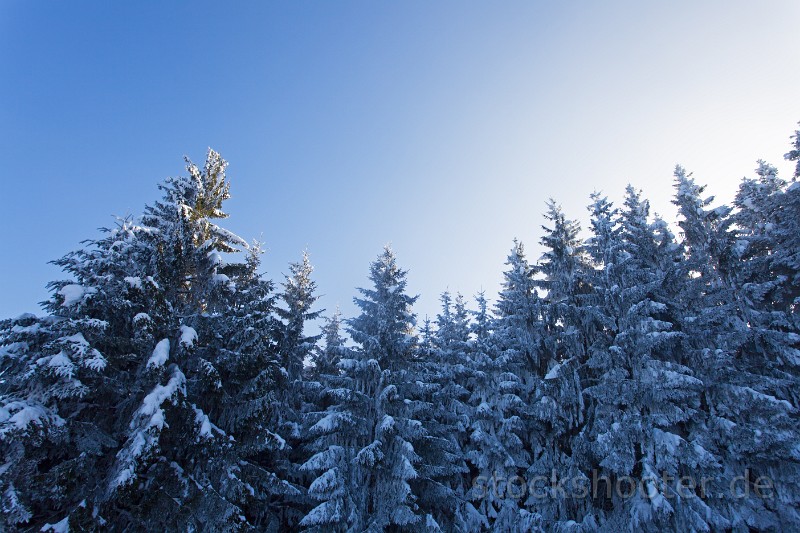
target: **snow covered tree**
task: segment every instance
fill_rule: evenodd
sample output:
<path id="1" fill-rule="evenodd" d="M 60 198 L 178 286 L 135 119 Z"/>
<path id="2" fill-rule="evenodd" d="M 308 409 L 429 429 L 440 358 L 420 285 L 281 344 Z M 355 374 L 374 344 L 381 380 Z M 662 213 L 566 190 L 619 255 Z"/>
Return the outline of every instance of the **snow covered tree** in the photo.
<path id="1" fill-rule="evenodd" d="M 433 516 L 438 526 L 445 530 L 475 530 L 483 521 L 466 496 L 472 484 L 466 460 L 466 454 L 469 444 L 469 428 L 472 415 L 470 401 L 473 374 L 470 315 L 463 297 L 459 293 L 454 300 L 447 291 L 440 296 L 442 307 L 436 318 L 436 332 L 423 336 L 424 350 L 420 350 L 419 361 L 414 378 L 416 397 L 427 405 L 417 417 L 426 429 L 426 438 L 415 444 L 415 449 L 421 457 L 418 476 L 411 484 L 418 496 L 420 507 Z"/>
<path id="2" fill-rule="evenodd" d="M 777 176 L 777 169 L 759 160 L 756 180 L 744 179 L 734 202 L 737 210 L 732 217 L 735 229 L 737 262 L 732 265 L 730 277 L 736 288 L 736 295 L 755 336 L 753 349 L 762 352 L 765 359 L 764 363 L 773 368 L 796 368 L 799 362 L 792 333 L 798 331 L 797 304 L 800 292 L 797 287 L 800 280 L 800 241 L 797 236 L 797 217 L 800 212 L 800 187 L 793 184 L 788 188 L 786 182 Z M 797 397 L 787 389 L 784 398 L 793 398 L 793 404 L 797 406 Z"/>
<path id="3" fill-rule="evenodd" d="M 797 328 L 796 313 L 797 302 L 800 295 L 798 284 L 800 280 L 798 254 L 798 238 L 795 231 L 797 223 L 799 187 L 793 183 L 789 185 L 777 176 L 777 169 L 760 160 L 756 180 L 744 179 L 734 203 L 738 209 L 733 218 L 739 240 L 739 251 L 746 267 L 740 271 L 739 284 L 754 311 L 765 313 L 764 318 L 773 311 L 772 320 L 795 319 L 790 327 Z"/>
<path id="4" fill-rule="evenodd" d="M 529 517 L 522 507 L 521 494 L 512 493 L 512 480 L 520 480 L 529 466 L 530 455 L 528 446 L 532 439 L 527 423 L 529 403 L 538 383 L 539 353 L 536 349 L 536 325 L 539 317 L 538 301 L 532 277 L 532 269 L 526 258 L 523 245 L 516 240 L 508 258 L 502 289 L 496 307 L 496 316 L 491 325 L 493 334 L 487 347 L 481 338 L 477 339 L 488 353 L 480 354 L 483 363 L 479 369 L 482 373 L 472 393 L 472 402 L 475 407 L 470 429 L 470 447 L 467 455 L 475 475 L 473 485 L 468 496 L 481 515 L 485 524 L 496 530 L 517 530 Z"/>
<path id="5" fill-rule="evenodd" d="M 743 179 L 734 203 L 736 210 L 731 217 L 733 225 L 730 259 L 720 270 L 719 304 L 704 307 L 698 317 L 720 317 L 700 331 L 698 344 L 717 360 L 716 381 L 710 381 L 706 394 L 709 412 L 709 439 L 718 446 L 723 479 L 729 480 L 744 475 L 751 486 L 762 475 L 769 479 L 774 490 L 774 498 L 742 497 L 722 487 L 718 492 L 723 496 L 716 506 L 734 528 L 791 529 L 798 523 L 798 458 L 792 450 L 799 431 L 794 421 L 797 411 L 798 345 L 791 307 L 796 284 L 792 280 L 792 255 L 796 255 L 796 216 L 791 213 L 792 188 L 779 178 L 774 167 L 759 160 L 756 179 Z"/>
<path id="6" fill-rule="evenodd" d="M 122 443 L 108 477 L 104 504 L 116 516 L 115 523 L 146 524 L 150 527 L 244 527 L 246 520 L 238 501 L 244 485 L 229 468 L 237 453 L 228 434 L 209 418 L 224 389 L 220 374 L 218 333 L 236 291 L 238 278 L 247 271 L 245 263 L 226 262 L 226 255 L 248 247 L 246 242 L 215 224 L 214 220 L 228 217 L 221 207 L 230 194 L 225 172 L 227 163 L 211 149 L 202 170 L 189 161 L 187 177 L 169 178 L 162 187 L 164 198 L 144 210 L 140 241 L 141 255 L 137 262 L 143 274 L 132 279 L 133 290 L 137 290 L 141 280 L 152 280 L 153 291 L 141 299 L 135 317 L 136 327 L 146 329 L 141 335 L 154 346 L 151 354 L 144 353 L 136 360 L 130 398 L 117 413 L 128 420 Z M 181 513 L 174 512 L 175 501 L 181 502 Z"/>
<path id="7" fill-rule="evenodd" d="M 701 276 L 710 274 L 703 271 L 709 268 L 719 270 L 718 263 L 721 257 L 730 246 L 727 232 L 729 224 L 728 217 L 731 209 L 725 205 L 714 209 L 706 209 L 714 200 L 713 196 L 703 199 L 701 196 L 705 190 L 705 186 L 697 185 L 693 178 L 681 166 L 677 166 L 674 173 L 676 194 L 673 203 L 678 206 L 681 219 L 678 224 L 682 231 L 683 243 L 697 268 L 702 269 L 695 271 Z"/>
<path id="8" fill-rule="evenodd" d="M 532 460 L 526 478 L 554 478 L 575 480 L 584 478 L 590 462 L 582 433 L 585 420 L 585 408 L 583 395 L 585 368 L 590 346 L 597 327 L 596 307 L 592 305 L 593 290 L 591 285 L 593 270 L 579 235 L 580 227 L 577 222 L 567 219 L 560 207 L 551 200 L 545 218 L 552 227 L 543 226 L 544 234 L 541 240 L 544 252 L 535 270 L 539 275 L 533 284 L 544 293 L 539 302 L 539 317 L 535 346 L 541 360 L 540 367 L 547 370 L 537 388 L 535 400 L 531 403 L 531 412 L 537 421 L 535 439 L 531 446 Z M 585 499 L 567 498 L 554 490 L 544 499 L 532 493 L 526 503 L 529 509 L 540 515 L 551 524 L 581 522 L 587 514 Z"/>
<path id="9" fill-rule="evenodd" d="M 664 222 L 658 219 L 650 223 L 648 203 L 630 185 L 626 191 L 625 206 L 618 219 L 619 242 L 605 247 L 607 274 L 597 282 L 603 284 L 606 305 L 605 314 L 615 319 L 616 326 L 610 347 L 596 346 L 589 361 L 598 379 L 587 391 L 594 403 L 587 435 L 599 467 L 599 487 L 592 487 L 598 521 L 604 527 L 614 529 L 629 527 L 646 531 L 666 529 L 706 530 L 719 524 L 718 519 L 699 498 L 680 493 L 663 475 L 669 476 L 674 480 L 710 466 L 714 459 L 692 435 L 688 427 L 700 413 L 700 394 L 704 385 L 686 364 L 681 332 L 675 329 L 679 318 L 673 301 L 681 250 Z M 609 235 L 607 222 L 602 222 L 604 209 L 593 227 L 605 229 L 604 234 Z M 602 234 L 596 236 L 597 242 L 603 242 Z"/>
<path id="10" fill-rule="evenodd" d="M 237 279 L 237 290 L 225 315 L 216 317 L 204 316 L 198 331 L 200 337 L 207 331 L 207 337 L 216 339 L 206 352 L 219 375 L 218 386 L 205 394 L 204 410 L 236 443 L 236 456 L 227 467 L 233 476 L 229 478 L 240 495 L 241 507 L 249 525 L 261 529 L 277 529 L 284 519 L 285 513 L 281 502 L 286 498 L 300 496 L 300 489 L 285 479 L 285 473 L 274 463 L 285 454 L 286 442 L 277 423 L 282 409 L 283 394 L 288 384 L 280 362 L 279 345 L 283 327 L 275 313 L 277 296 L 272 282 L 265 279 L 260 271 L 261 243 L 255 242 L 248 251 L 245 274 Z"/>
<path id="11" fill-rule="evenodd" d="M 309 488 L 309 495 L 321 502 L 302 519 L 301 526 L 328 531 L 378 531 L 388 527 L 408 527 L 428 521 L 418 514 L 416 500 L 409 482 L 418 475 L 415 466 L 419 460 L 412 442 L 425 436 L 421 423 L 408 417 L 414 410 L 413 402 L 402 396 L 404 374 L 412 362 L 416 341 L 413 334 L 414 318 L 411 308 L 416 298 L 405 294 L 406 273 L 397 266 L 394 253 L 387 247 L 370 268 L 371 289 L 359 289 L 363 297 L 354 299 L 362 314 L 350 321 L 349 334 L 357 346 L 340 363 L 344 386 L 329 391 L 335 401 L 311 428 L 311 434 L 316 437 L 312 447 L 316 453 L 302 466 L 305 470 L 319 474 Z"/>
<path id="12" fill-rule="evenodd" d="M 686 363 L 703 383 L 701 410 L 686 427 L 686 439 L 707 453 L 705 464 L 695 467 L 696 475 L 713 481 L 706 484 L 698 499 L 707 507 L 705 514 L 711 527 L 741 527 L 730 512 L 731 505 L 745 507 L 732 501 L 735 497 L 726 485 L 736 475 L 735 470 L 739 465 L 732 467 L 726 457 L 730 450 L 730 428 L 724 405 L 737 388 L 743 374 L 736 371 L 736 355 L 742 343 L 747 326 L 741 311 L 741 300 L 733 284 L 737 263 L 733 235 L 730 229 L 730 209 L 726 206 L 711 208 L 713 197 L 702 198 L 705 187 L 697 185 L 692 177 L 681 166 L 675 169 L 675 196 L 673 203 L 678 206 L 685 256 L 680 266 L 680 293 L 674 301 L 680 309 L 678 322 Z"/>
<path id="13" fill-rule="evenodd" d="M 770 262 L 770 268 L 781 285 L 775 294 L 777 308 L 785 314 L 787 322 L 784 328 L 796 331 L 800 330 L 800 234 L 798 230 L 800 217 L 800 185 L 794 180 L 782 193 L 779 197 L 780 206 L 773 231 L 776 247 L 773 251 Z"/>
<path id="14" fill-rule="evenodd" d="M 325 382 L 328 377 L 337 376 L 339 373 L 338 364 L 346 352 L 345 344 L 345 340 L 342 336 L 342 316 L 338 307 L 332 316 L 325 317 L 323 326 L 321 328 L 321 337 L 324 341 L 324 346 L 315 350 L 312 356 L 313 368 L 313 377 L 321 382 Z"/>
<path id="15" fill-rule="evenodd" d="M 55 262 L 75 279 L 50 283 L 52 297 L 44 306 L 52 314 L 39 318 L 28 315 L 7 323 L 0 338 L 4 379 L 1 392 L 3 408 L 0 412 L 5 462 L 15 466 L 2 473 L 7 525 L 26 523 L 35 527 L 45 522 L 84 522 L 87 515 L 102 525 L 104 513 L 99 512 L 105 499 L 105 488 L 109 459 L 118 450 L 120 441 L 127 428 L 118 424 L 115 415 L 127 407 L 138 364 L 137 352 L 147 358 L 153 350 L 152 334 L 153 326 L 139 310 L 143 299 L 150 299 L 157 291 L 157 282 L 142 273 L 146 248 L 142 246 L 141 237 L 145 229 L 124 218 L 101 239 L 86 242 L 84 247 Z"/>
<path id="16" fill-rule="evenodd" d="M 470 329 L 471 333 L 476 344 L 483 344 L 487 342 L 491 334 L 491 316 L 489 310 L 489 305 L 484 291 L 480 291 L 475 297 L 475 302 L 478 308 L 470 312 L 473 318 Z"/>
<path id="17" fill-rule="evenodd" d="M 314 347 L 321 336 L 307 336 L 304 331 L 306 323 L 318 319 L 322 311 L 313 309 L 314 304 L 318 298 L 316 294 L 316 284 L 311 277 L 313 269 L 307 252 L 304 252 L 301 262 L 290 264 L 290 273 L 283 284 L 284 290 L 281 296 L 286 308 L 279 308 L 278 313 L 285 323 L 280 349 L 283 365 L 286 370 L 290 381 L 295 381 L 301 379 L 304 367 L 311 355 Z"/>
<path id="18" fill-rule="evenodd" d="M 124 219 L 105 236 L 55 262 L 75 279 L 50 283 L 52 297 L 44 306 L 51 314 L 45 318 L 23 317 L 5 325 L 2 336 L 4 371 L 2 425 L 4 457 L 16 466 L 2 473 L 7 523 L 40 527 L 44 522 L 70 524 L 77 528 L 90 528 L 113 522 L 115 528 L 154 529 L 241 529 L 249 524 L 244 512 L 253 487 L 245 478 L 258 479 L 244 459 L 238 441 L 225 429 L 224 382 L 227 371 L 222 332 L 233 329 L 224 311 L 252 304 L 236 292 L 253 275 L 249 264 L 224 261 L 231 252 L 247 248 L 247 243 L 212 222 L 226 216 L 221 205 L 229 197 L 224 159 L 210 150 L 203 170 L 188 163 L 189 176 L 170 179 L 162 186 L 164 198 L 146 210 L 139 224 Z M 269 372 L 269 353 L 264 353 L 264 367 L 250 367 L 251 373 Z"/>
<path id="19" fill-rule="evenodd" d="M 304 414 L 319 397 L 319 383 L 306 379 L 308 372 L 304 369 L 310 361 L 320 335 L 308 335 L 306 331 L 309 322 L 317 319 L 322 311 L 313 309 L 317 300 L 316 285 L 311 276 L 313 272 L 308 253 L 304 251 L 301 262 L 291 263 L 280 296 L 283 305 L 275 310 L 282 320 L 278 344 L 282 370 L 286 377 L 287 385 L 279 395 L 280 409 L 275 411 L 274 425 L 286 444 L 280 452 L 271 458 L 272 467 L 282 478 L 290 480 L 298 486 L 306 484 L 305 473 L 299 468 L 308 458 L 303 449 L 309 436 L 303 432 Z M 294 528 L 307 512 L 309 503 L 305 495 L 289 493 L 273 502 L 273 506 L 281 512 L 281 529 Z"/>
<path id="20" fill-rule="evenodd" d="M 486 514 L 492 512 L 488 506 L 481 509 L 485 497 L 491 497 L 487 490 L 494 490 L 490 473 L 488 477 L 483 461 L 481 446 L 487 442 L 481 428 L 494 428 L 493 424 L 485 420 L 487 412 L 483 412 L 481 416 L 476 415 L 476 410 L 481 404 L 485 407 L 493 396 L 496 373 L 492 356 L 491 335 L 492 319 L 483 291 L 476 296 L 477 309 L 466 313 L 473 316 L 469 322 L 465 316 L 463 299 L 458 298 L 455 313 L 459 323 L 468 326 L 468 331 L 464 332 L 462 327 L 445 327 L 443 332 L 451 332 L 442 336 L 451 340 L 447 343 L 439 341 L 440 346 L 435 352 L 434 362 L 441 358 L 455 367 L 449 369 L 442 364 L 435 365 L 441 370 L 440 381 L 459 393 L 455 400 L 462 417 L 450 417 L 450 424 L 446 424 L 441 428 L 454 434 L 452 438 L 459 447 L 455 449 L 459 455 L 453 466 L 466 462 L 466 472 L 456 468 L 453 473 L 460 474 L 451 485 L 459 503 L 454 507 L 452 528 L 467 531 L 482 530 L 490 525 Z M 445 300 L 439 320 L 446 323 L 448 314 Z M 458 331 L 457 342 L 452 342 L 452 331 Z M 448 350 L 450 354 L 442 354 L 441 350 Z"/>

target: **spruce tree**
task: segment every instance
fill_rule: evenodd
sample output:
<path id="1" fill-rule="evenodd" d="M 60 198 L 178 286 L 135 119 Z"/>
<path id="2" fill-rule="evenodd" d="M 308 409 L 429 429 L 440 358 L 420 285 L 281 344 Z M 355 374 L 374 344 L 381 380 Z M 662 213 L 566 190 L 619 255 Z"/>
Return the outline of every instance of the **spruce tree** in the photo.
<path id="1" fill-rule="evenodd" d="M 774 167 L 759 160 L 756 179 L 744 179 L 734 202 L 732 238 L 735 242 L 730 263 L 723 271 L 737 308 L 738 325 L 729 328 L 729 350 L 716 353 L 727 356 L 721 365 L 725 381 L 718 394 L 710 399 L 710 412 L 715 425 L 711 433 L 719 444 L 724 479 L 746 478 L 745 484 L 751 486 L 761 477 L 769 478 L 774 491 L 771 498 L 757 497 L 750 490 L 745 497 L 731 493 L 719 505 L 734 528 L 791 529 L 798 523 L 798 461 L 793 449 L 798 432 L 795 420 L 797 411 L 798 347 L 791 307 L 793 286 L 791 268 L 784 259 L 793 256 L 792 242 L 797 236 L 781 230 L 796 225 L 788 200 L 792 187 L 779 178 Z M 717 327 L 714 335 L 727 330 Z"/>
<path id="2" fill-rule="evenodd" d="M 516 530 L 529 520 L 538 520 L 537 516 L 529 517 L 522 505 L 525 493 L 520 493 L 519 483 L 530 464 L 530 444 L 532 437 L 529 409 L 531 399 L 538 383 L 541 360 L 535 346 L 538 312 L 538 300 L 532 277 L 533 271 L 526 258 L 523 245 L 516 240 L 507 261 L 507 267 L 492 326 L 493 333 L 488 347 L 488 358 L 484 376 L 478 383 L 473 393 L 473 401 L 476 405 L 471 426 L 469 459 L 476 477 L 469 497 L 487 525 L 496 530 Z"/>
<path id="3" fill-rule="evenodd" d="M 249 526 L 245 509 L 252 494 L 263 489 L 249 482 L 261 476 L 249 471 L 238 440 L 224 428 L 226 360 L 221 332 L 230 327 L 226 313 L 242 296 L 238 292 L 252 272 L 246 263 L 225 261 L 231 252 L 247 248 L 245 241 L 216 225 L 214 220 L 226 217 L 221 205 L 229 196 L 224 159 L 210 150 L 204 168 L 188 163 L 188 176 L 170 179 L 161 187 L 165 197 L 148 208 L 138 224 L 124 219 L 105 236 L 55 262 L 74 278 L 49 284 L 53 295 L 44 307 L 51 314 L 40 319 L 25 316 L 5 326 L 2 340 L 7 379 L 3 385 L 3 455 L 15 467 L 4 473 L 2 481 L 7 500 L 6 523 L 39 527 L 43 522 L 70 524 L 79 529 L 111 524 L 120 529 L 240 529 Z M 257 374 L 269 368 L 269 354 L 263 354 L 265 367 L 251 367 L 249 371 Z"/>
<path id="4" fill-rule="evenodd" d="M 699 444 L 687 440 L 688 426 L 700 413 L 700 394 L 704 385 L 686 364 L 682 346 L 682 333 L 675 328 L 679 320 L 673 294 L 681 250 L 664 222 L 659 219 L 649 221 L 649 204 L 631 187 L 627 187 L 624 207 L 618 219 L 619 239 L 616 244 L 608 243 L 602 254 L 611 261 L 606 268 L 604 291 L 606 304 L 605 315 L 613 317 L 617 324 L 611 344 L 605 349 L 594 349 L 589 363 L 597 376 L 597 383 L 587 389 L 594 402 L 588 435 L 598 467 L 598 487 L 592 487 L 599 524 L 610 529 L 629 525 L 639 530 L 680 529 L 707 529 L 707 508 L 699 499 L 682 495 L 662 475 L 671 476 L 673 480 L 692 473 L 710 457 Z M 595 227 L 609 229 L 608 224 L 597 218 Z M 604 241 L 601 234 L 596 236 L 597 242 Z"/>
<path id="5" fill-rule="evenodd" d="M 467 498 L 471 485 L 470 470 L 466 462 L 472 413 L 469 387 L 473 379 L 474 369 L 472 362 L 470 315 L 463 297 L 459 293 L 454 299 L 446 292 L 441 295 L 441 311 L 436 318 L 436 332 L 430 335 L 429 345 L 421 352 L 416 379 L 417 394 L 430 406 L 418 415 L 426 430 L 427 435 L 423 442 L 416 443 L 415 448 L 421 457 L 420 474 L 413 484 L 416 493 L 420 495 L 420 506 L 428 511 L 443 530 L 473 530 L 480 526 L 481 518 Z"/>
<path id="6" fill-rule="evenodd" d="M 324 323 L 321 329 L 321 334 L 324 344 L 322 348 L 316 348 L 312 356 L 313 368 L 313 377 L 323 383 L 339 374 L 338 363 L 346 352 L 345 344 L 345 340 L 342 336 L 342 316 L 338 306 L 333 315 L 324 318 Z"/>
<path id="7" fill-rule="evenodd" d="M 319 502 L 302 520 L 301 525 L 311 529 L 342 531 L 380 530 L 389 527 L 407 527 L 425 522 L 418 513 L 416 499 L 409 482 L 417 476 L 418 456 L 412 443 L 424 435 L 421 422 L 408 417 L 414 410 L 413 402 L 400 393 L 404 388 L 402 380 L 412 361 L 416 343 L 413 328 L 415 318 L 411 308 L 416 298 L 405 294 L 406 273 L 397 266 L 394 253 L 387 248 L 370 266 L 371 289 L 358 289 L 363 297 L 354 299 L 362 314 L 350 321 L 348 331 L 356 346 L 340 363 L 344 386 L 328 391 L 336 401 L 311 428 L 315 454 L 303 465 L 303 469 L 318 474 L 309 489 L 309 494 Z"/>
<path id="8" fill-rule="evenodd" d="M 590 463 L 586 443 L 582 433 L 585 421 L 584 387 L 585 367 L 591 342 L 597 327 L 591 287 L 592 268 L 579 235 L 580 228 L 577 222 L 567 219 L 560 207 L 551 200 L 545 218 L 551 226 L 543 226 L 544 234 L 541 240 L 544 252 L 535 270 L 540 275 L 533 283 L 543 294 L 539 302 L 539 319 L 534 347 L 541 361 L 540 372 L 546 369 L 546 374 L 541 374 L 531 411 L 537 421 L 535 439 L 532 445 L 532 462 L 527 474 L 527 479 L 568 479 L 575 484 L 584 479 Z M 552 483 L 547 497 L 537 497 L 544 491 L 535 486 L 526 504 L 551 524 L 581 522 L 587 513 L 585 499 L 568 498 L 558 490 L 552 490 Z"/>
<path id="9" fill-rule="evenodd" d="M 311 276 L 313 272 L 308 253 L 304 252 L 301 261 L 290 264 L 280 296 L 283 305 L 275 309 L 282 320 L 278 344 L 281 367 L 288 385 L 279 393 L 280 408 L 276 413 L 274 424 L 286 444 L 279 453 L 271 456 L 271 463 L 282 478 L 290 480 L 298 487 L 306 484 L 306 474 L 299 468 L 308 458 L 304 449 L 309 437 L 304 431 L 304 414 L 319 397 L 319 383 L 307 379 L 309 373 L 306 369 L 321 335 L 307 335 L 308 322 L 316 320 L 323 310 L 314 310 L 314 305 L 317 300 L 316 285 Z M 273 502 L 273 506 L 280 511 L 282 529 L 295 527 L 309 509 L 310 503 L 305 495 L 291 493 L 282 496 Z"/>

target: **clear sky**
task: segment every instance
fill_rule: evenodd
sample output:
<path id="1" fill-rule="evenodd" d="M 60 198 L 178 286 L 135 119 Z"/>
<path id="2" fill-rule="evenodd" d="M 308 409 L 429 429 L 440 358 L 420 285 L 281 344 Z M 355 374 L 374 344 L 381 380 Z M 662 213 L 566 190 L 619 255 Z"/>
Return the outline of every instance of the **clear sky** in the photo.
<path id="1" fill-rule="evenodd" d="M 418 314 L 436 314 L 438 293 L 448 288 L 471 296 L 483 287 L 493 299 L 513 237 L 519 237 L 536 260 L 545 200 L 552 195 L 570 215 L 585 222 L 589 193 L 598 188 L 618 202 L 628 181 L 643 189 L 657 211 L 673 220 L 671 179 L 675 163 L 683 164 L 721 200 L 730 200 L 742 175 L 752 175 L 759 157 L 774 163 L 787 178 L 791 167 L 781 160 L 800 115 L 800 1 L 570 2 L 420 2 L 113 2 L 0 0 L 0 317 L 39 310 L 47 281 L 63 277 L 48 261 L 59 257 L 113 223 L 112 215 L 138 214 L 159 196 L 157 185 L 164 177 L 183 173 L 183 154 L 201 163 L 209 145 L 228 159 L 232 193 L 226 227 L 245 237 L 266 241 L 265 269 L 276 281 L 309 248 L 324 306 L 352 316 L 355 287 L 365 285 L 369 262 L 391 241 L 402 266 L 409 269 L 409 290 L 421 294 Z"/>

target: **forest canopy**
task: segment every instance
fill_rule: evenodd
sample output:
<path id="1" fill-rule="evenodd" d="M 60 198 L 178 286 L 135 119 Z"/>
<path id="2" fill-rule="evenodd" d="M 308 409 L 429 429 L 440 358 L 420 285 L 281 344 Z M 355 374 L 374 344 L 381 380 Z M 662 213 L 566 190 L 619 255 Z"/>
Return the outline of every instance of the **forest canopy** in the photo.
<path id="1" fill-rule="evenodd" d="M 729 204 L 716 205 L 690 173 L 678 166 L 673 173 L 677 226 L 651 214 L 648 201 L 631 185 L 619 206 L 598 192 L 587 199 L 590 221 L 586 232 L 551 200 L 540 235 L 543 257 L 531 262 L 521 241 L 511 243 L 500 293 L 494 297 L 441 293 L 441 310 L 433 320 L 417 321 L 403 268 L 389 246 L 368 266 L 364 288 L 357 289 L 355 317 L 320 310 L 311 261 L 305 253 L 280 281 L 271 280 L 261 270 L 262 243 L 247 241 L 222 227 L 230 192 L 226 161 L 211 149 L 202 167 L 187 160 L 186 175 L 164 181 L 159 199 L 55 262 L 65 277 L 51 282 L 43 316 L 27 314 L 0 322 L 0 528 L 8 530 L 355 531 L 697 531 L 800 530 L 800 387 L 800 129 L 785 158 L 798 164 L 788 181 L 762 160 Z M 310 335 L 310 323 L 322 323 L 320 334 Z"/>

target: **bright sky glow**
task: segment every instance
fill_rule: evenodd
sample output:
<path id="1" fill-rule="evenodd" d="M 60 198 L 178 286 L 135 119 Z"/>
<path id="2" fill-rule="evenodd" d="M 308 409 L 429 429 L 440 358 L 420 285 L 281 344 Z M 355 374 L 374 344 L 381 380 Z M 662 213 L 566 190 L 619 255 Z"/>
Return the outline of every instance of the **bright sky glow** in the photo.
<path id="1" fill-rule="evenodd" d="M 391 241 L 401 265 L 409 269 L 409 290 L 423 294 L 416 309 L 420 316 L 436 314 L 438 294 L 445 289 L 471 296 L 483 287 L 493 300 L 513 237 L 520 237 L 535 260 L 546 198 L 555 197 L 572 217 L 585 221 L 589 194 L 596 188 L 619 200 L 628 181 L 642 188 L 656 210 L 672 221 L 671 183 L 674 164 L 683 164 L 722 201 L 730 201 L 742 176 L 751 175 L 759 157 L 771 162 L 788 178 L 791 166 L 781 160 L 800 115 L 800 56 L 797 39 L 798 1 L 624 2 L 217 2 L 32 2 L 7 0 L 0 4 L 0 150 L 3 162 L 0 219 L 0 317 L 38 310 L 47 281 L 62 277 L 57 268 L 47 264 L 113 223 L 112 215 L 136 214 L 159 196 L 156 186 L 165 176 L 182 174 L 184 153 L 200 164 L 209 145 L 228 159 L 232 190 L 227 227 L 246 238 L 263 238 L 268 251 L 264 266 L 275 281 L 308 247 L 325 307 L 352 315 L 355 287 L 365 285 L 369 262 Z"/>

